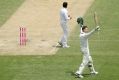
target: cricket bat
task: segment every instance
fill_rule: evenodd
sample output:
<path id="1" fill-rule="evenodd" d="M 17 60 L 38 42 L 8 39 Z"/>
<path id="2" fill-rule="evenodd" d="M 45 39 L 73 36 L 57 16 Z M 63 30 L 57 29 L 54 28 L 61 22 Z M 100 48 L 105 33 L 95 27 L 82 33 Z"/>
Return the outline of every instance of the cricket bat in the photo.
<path id="1" fill-rule="evenodd" d="M 94 12 L 94 18 L 95 26 L 99 26 L 99 24 L 98 17 L 96 12 Z"/>

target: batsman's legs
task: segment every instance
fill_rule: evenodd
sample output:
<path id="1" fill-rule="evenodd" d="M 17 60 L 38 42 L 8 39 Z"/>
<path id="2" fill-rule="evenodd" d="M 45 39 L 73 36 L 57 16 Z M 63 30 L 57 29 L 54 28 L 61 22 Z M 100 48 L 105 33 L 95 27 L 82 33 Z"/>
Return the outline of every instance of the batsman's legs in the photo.
<path id="1" fill-rule="evenodd" d="M 82 75 L 84 69 L 88 62 L 88 60 L 87 55 L 83 55 L 83 59 L 81 65 L 80 64 L 78 71 L 77 69 L 76 74 L 78 74 Z"/>
<path id="2" fill-rule="evenodd" d="M 97 74 L 99 73 L 95 71 L 92 58 L 90 55 L 89 58 L 88 66 L 91 74 Z"/>

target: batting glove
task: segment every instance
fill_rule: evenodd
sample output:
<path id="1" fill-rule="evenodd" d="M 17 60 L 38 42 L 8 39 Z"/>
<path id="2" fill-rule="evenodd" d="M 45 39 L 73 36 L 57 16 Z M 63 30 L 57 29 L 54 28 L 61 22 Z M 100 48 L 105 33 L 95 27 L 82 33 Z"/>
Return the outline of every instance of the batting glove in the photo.
<path id="1" fill-rule="evenodd" d="M 100 26 L 97 26 L 95 29 L 95 31 L 99 31 L 100 30 Z"/>

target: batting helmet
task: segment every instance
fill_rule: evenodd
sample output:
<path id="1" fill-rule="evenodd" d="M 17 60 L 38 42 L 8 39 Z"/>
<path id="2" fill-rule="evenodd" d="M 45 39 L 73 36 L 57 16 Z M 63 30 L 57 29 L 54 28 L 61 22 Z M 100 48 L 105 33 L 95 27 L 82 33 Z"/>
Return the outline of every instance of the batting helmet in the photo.
<path id="1" fill-rule="evenodd" d="M 78 17 L 77 19 L 77 23 L 80 24 L 81 28 L 84 23 L 84 21 L 82 17 Z"/>

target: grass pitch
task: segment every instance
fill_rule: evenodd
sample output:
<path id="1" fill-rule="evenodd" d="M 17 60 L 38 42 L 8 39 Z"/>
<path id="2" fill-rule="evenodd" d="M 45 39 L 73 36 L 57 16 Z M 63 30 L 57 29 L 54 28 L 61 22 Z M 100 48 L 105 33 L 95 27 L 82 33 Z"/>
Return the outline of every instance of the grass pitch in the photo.
<path id="1" fill-rule="evenodd" d="M 2 26 L 11 16 L 17 9 L 21 4 L 22 2 L 23 4 L 24 0 L 0 0 L 0 26 Z"/>
<path id="2" fill-rule="evenodd" d="M 77 24 L 75 31 L 72 34 L 69 40 L 69 44 L 72 46 L 68 49 L 59 49 L 56 55 L 48 56 L 0 56 L 0 80 L 80 80 L 77 78 L 74 77 L 73 72 L 75 72 L 79 66 L 82 59 L 81 57 L 79 41 L 78 34 L 79 36 L 79 28 Z M 101 31 L 99 32 L 99 36 L 97 33 L 91 37 L 90 42 L 89 40 L 90 46 L 90 51 L 92 55 L 94 61 L 94 65 L 96 69 L 99 73 L 99 75 L 93 76 L 89 75 L 85 75 L 85 78 L 82 80 L 118 80 L 119 78 L 119 68 L 118 70 L 119 65 L 118 61 L 119 57 L 118 51 L 119 53 L 119 47 L 118 42 L 119 44 L 119 38 L 118 33 L 119 35 L 119 30 L 118 26 L 119 26 L 118 22 L 119 18 L 119 11 L 118 13 L 119 4 L 118 6 L 119 0 L 96 0 L 90 9 L 88 10 L 86 15 L 85 16 L 85 24 L 87 24 L 91 29 L 94 28 L 94 22 L 93 15 L 95 11 L 98 13 L 100 19 L 100 23 Z M 85 74 L 89 73 L 90 72 L 86 69 L 84 73 Z"/>

